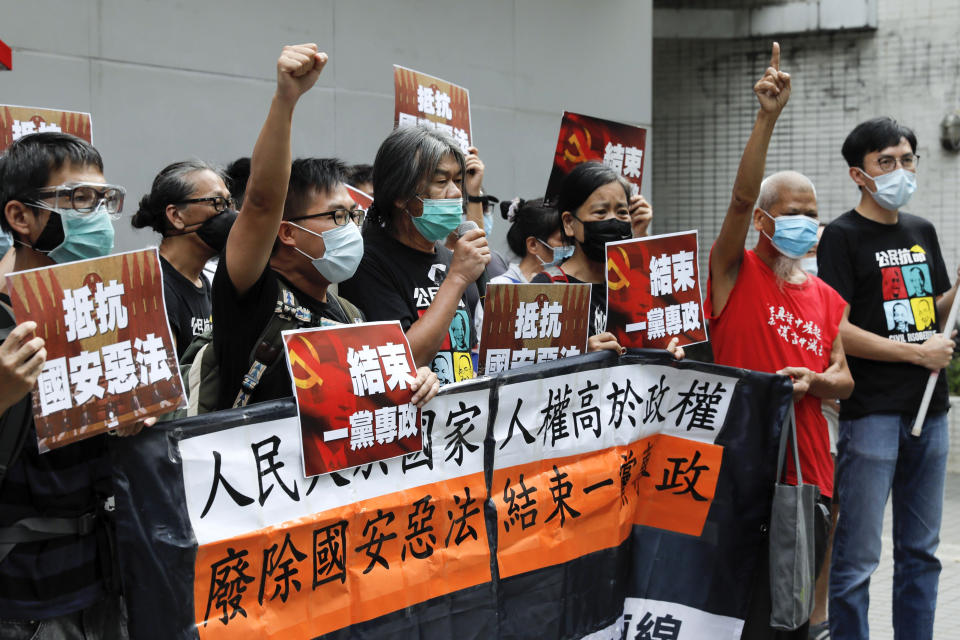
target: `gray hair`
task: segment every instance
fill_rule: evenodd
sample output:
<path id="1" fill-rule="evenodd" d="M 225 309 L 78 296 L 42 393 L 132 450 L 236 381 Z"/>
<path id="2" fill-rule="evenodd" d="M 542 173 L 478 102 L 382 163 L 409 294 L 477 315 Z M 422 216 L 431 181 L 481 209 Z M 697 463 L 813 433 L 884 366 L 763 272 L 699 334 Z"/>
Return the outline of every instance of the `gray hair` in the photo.
<path id="1" fill-rule="evenodd" d="M 367 216 L 368 223 L 372 226 L 388 226 L 394 218 L 395 202 L 408 200 L 416 195 L 425 180 L 432 177 L 442 159 L 449 154 L 454 156 L 460 166 L 461 172 L 465 172 L 465 157 L 459 145 L 452 137 L 435 130 L 419 126 L 397 128 L 384 140 L 377 153 L 373 166 L 374 202 Z"/>
<path id="2" fill-rule="evenodd" d="M 767 212 L 779 202 L 782 190 L 811 191 L 816 198 L 816 191 L 812 182 L 807 176 L 795 171 L 782 171 L 770 175 L 762 181 L 756 206 Z"/>
<path id="3" fill-rule="evenodd" d="M 141 198 L 138 210 L 131 219 L 131 224 L 136 228 L 150 227 L 161 234 L 167 231 L 166 207 L 170 204 L 177 204 L 190 197 L 196 187 L 188 177 L 198 171 L 209 170 L 225 180 L 225 173 L 220 167 L 201 160 L 193 159 L 173 163 L 161 170 L 154 180 L 150 192 Z"/>

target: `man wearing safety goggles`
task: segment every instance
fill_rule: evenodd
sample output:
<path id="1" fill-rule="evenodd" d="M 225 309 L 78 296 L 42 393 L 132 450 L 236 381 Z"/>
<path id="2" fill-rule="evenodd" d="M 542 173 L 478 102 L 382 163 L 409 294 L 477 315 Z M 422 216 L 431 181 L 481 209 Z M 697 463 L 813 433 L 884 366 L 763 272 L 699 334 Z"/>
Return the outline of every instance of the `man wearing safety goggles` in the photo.
<path id="1" fill-rule="evenodd" d="M 82 630 L 112 638 L 127 638 L 119 596 L 110 592 L 103 568 L 112 565 L 108 550 L 98 544 L 106 525 L 100 515 L 112 475 L 104 437 L 94 437 L 39 455 L 29 395 L 46 360 L 43 338 L 35 335 L 36 322 L 14 323 L 4 275 L 12 272 L 107 255 L 113 250 L 114 232 L 112 221 L 122 209 L 124 189 L 105 182 L 101 155 L 89 143 L 70 135 L 48 132 L 26 136 L 13 143 L 0 159 L 0 227 L 13 237 L 13 248 L 0 259 L 0 499 L 0 637 L 64 637 L 91 637 Z M 24 522 L 43 523 L 55 520 L 65 530 L 40 540 L 23 539 L 13 535 L 25 528 Z M 133 434 L 142 426 L 140 422 L 122 435 Z M 47 534 L 39 524 L 30 526 Z M 66 531 L 72 521 L 75 530 Z"/>

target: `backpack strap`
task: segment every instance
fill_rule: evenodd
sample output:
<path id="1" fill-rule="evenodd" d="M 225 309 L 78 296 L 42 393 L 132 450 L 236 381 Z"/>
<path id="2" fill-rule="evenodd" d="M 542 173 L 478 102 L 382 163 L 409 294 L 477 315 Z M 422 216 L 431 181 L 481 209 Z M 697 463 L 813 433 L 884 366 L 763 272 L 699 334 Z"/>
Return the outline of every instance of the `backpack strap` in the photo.
<path id="1" fill-rule="evenodd" d="M 543 272 L 549 276 L 552 282 L 558 282 L 569 283 L 569 278 L 567 275 L 559 266 L 554 265 L 545 268 Z"/>
<path id="2" fill-rule="evenodd" d="M 306 327 L 327 326 L 340 324 L 321 316 L 300 305 L 293 293 L 283 280 L 278 278 L 278 298 L 274 312 L 258 339 L 250 355 L 251 364 L 241 383 L 241 388 L 233 404 L 233 408 L 246 406 L 250 401 L 255 390 L 266 373 L 284 360 L 280 357 L 283 351 L 282 331 Z M 348 319 L 355 322 L 363 316 L 353 305 L 331 294 L 328 298 L 335 300 Z"/>
<path id="3" fill-rule="evenodd" d="M 42 541 L 67 536 L 79 536 L 88 535 L 93 532 L 96 519 L 96 512 L 90 512 L 77 517 L 51 517 L 41 516 L 24 518 L 7 527 L 0 528 L 0 561 L 1 563 L 18 543 Z"/>
<path id="4" fill-rule="evenodd" d="M 347 300 L 336 295 L 328 294 L 328 297 L 337 303 L 347 320 L 349 324 L 356 324 L 364 322 L 364 317 L 361 311 L 355 306 Z"/>

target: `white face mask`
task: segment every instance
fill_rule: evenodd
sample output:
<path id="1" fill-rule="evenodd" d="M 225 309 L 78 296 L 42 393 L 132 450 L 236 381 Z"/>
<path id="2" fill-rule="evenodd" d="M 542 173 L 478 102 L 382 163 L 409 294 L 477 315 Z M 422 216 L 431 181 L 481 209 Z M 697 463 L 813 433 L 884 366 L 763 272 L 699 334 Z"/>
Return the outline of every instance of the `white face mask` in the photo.
<path id="1" fill-rule="evenodd" d="M 875 176 L 871 176 L 861 169 L 857 168 L 864 176 L 874 181 L 877 191 L 872 193 L 867 187 L 868 192 L 879 206 L 890 211 L 898 211 L 902 207 L 906 205 L 917 188 L 917 178 L 915 173 L 901 168 L 888 173 Z"/>
<path id="2" fill-rule="evenodd" d="M 817 259 L 814 255 L 814 257 L 806 257 L 801 260 L 801 268 L 806 272 L 812 275 L 818 275 L 818 268 Z"/>
<path id="3" fill-rule="evenodd" d="M 313 258 L 295 246 L 294 248 L 308 258 L 319 273 L 330 283 L 339 283 L 351 277 L 358 267 L 363 256 L 364 250 L 363 238 L 358 226 L 352 222 L 321 233 L 314 232 L 290 221 L 293 226 L 314 235 L 319 236 L 324 240 L 325 248 L 324 255 L 319 258 Z"/>

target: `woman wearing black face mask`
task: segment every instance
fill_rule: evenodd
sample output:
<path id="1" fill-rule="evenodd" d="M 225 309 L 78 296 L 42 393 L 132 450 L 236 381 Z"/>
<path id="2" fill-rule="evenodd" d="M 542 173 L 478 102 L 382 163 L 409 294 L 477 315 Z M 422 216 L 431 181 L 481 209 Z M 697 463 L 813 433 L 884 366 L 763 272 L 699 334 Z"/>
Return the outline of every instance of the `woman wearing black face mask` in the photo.
<path id="1" fill-rule="evenodd" d="M 533 283 L 592 283 L 589 352 L 604 349 L 624 351 L 613 335 L 606 331 L 606 268 L 605 243 L 645 236 L 652 216 L 652 209 L 642 196 L 630 196 L 630 184 L 609 167 L 592 162 L 580 164 L 564 178 L 557 201 L 557 208 L 561 213 L 562 230 L 568 241 L 575 246 L 573 254 L 563 265 L 550 268 L 533 278 Z"/>
<path id="2" fill-rule="evenodd" d="M 211 327 L 211 283 L 202 270 L 207 261 L 222 251 L 237 213 L 220 169 L 201 161 L 191 160 L 172 164 L 163 169 L 154 179 L 151 191 L 141 199 L 138 210 L 130 222 L 137 228 L 150 227 L 164 236 L 159 249 L 163 273 L 165 306 L 180 358 L 193 338 Z"/>

